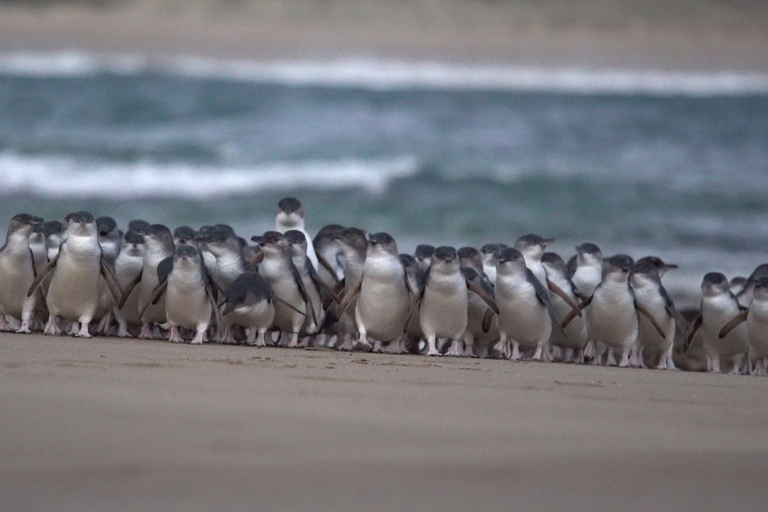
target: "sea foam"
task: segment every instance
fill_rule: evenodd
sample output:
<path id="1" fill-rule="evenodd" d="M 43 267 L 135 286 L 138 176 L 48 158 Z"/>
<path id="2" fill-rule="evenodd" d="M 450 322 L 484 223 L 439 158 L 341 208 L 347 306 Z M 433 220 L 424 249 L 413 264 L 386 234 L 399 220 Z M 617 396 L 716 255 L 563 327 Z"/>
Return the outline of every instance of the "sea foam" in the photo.
<path id="1" fill-rule="evenodd" d="M 63 51 L 56 53 L 13 52 L 0 55 L 0 74 L 43 77 L 66 77 L 108 73 L 123 75 L 135 75 L 143 73 L 159 73 L 208 79 L 282 84 L 292 86 L 352 87 L 377 90 L 440 89 L 444 90 L 463 89 L 581 94 L 646 95 L 666 96 L 673 95 L 700 96 L 768 94 L 768 73 L 725 70 L 695 72 L 691 71 L 645 70 L 609 68 L 541 67 L 502 65 L 465 65 L 426 61 L 385 60 L 368 58 L 258 62 L 247 60 L 227 60 L 190 56 L 160 57 L 151 58 L 140 55 L 114 54 L 97 54 L 75 51 Z"/>
<path id="2" fill-rule="evenodd" d="M 0 181 L 3 185 L 3 195 L 26 193 L 45 197 L 109 197 L 123 199 L 147 197 L 176 197 L 205 199 L 217 196 L 238 195 L 254 192 L 308 188 L 315 190 L 327 190 L 349 188 L 359 188 L 372 193 L 382 193 L 392 180 L 414 175 L 419 171 L 416 159 L 406 157 L 388 160 L 370 160 L 348 159 L 336 161 L 271 162 L 260 166 L 227 167 L 201 166 L 180 163 L 160 164 L 150 162 L 120 163 L 83 160 L 60 156 L 45 157 L 2 153 L 0 157 Z"/>

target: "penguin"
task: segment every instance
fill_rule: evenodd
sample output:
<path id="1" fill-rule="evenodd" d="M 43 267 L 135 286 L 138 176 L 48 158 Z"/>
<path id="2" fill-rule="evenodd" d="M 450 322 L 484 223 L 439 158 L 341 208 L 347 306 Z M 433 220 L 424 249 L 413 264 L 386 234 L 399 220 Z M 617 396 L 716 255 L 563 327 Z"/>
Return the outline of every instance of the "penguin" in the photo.
<path id="1" fill-rule="evenodd" d="M 642 305 L 659 323 L 665 334 L 663 338 L 645 316 L 639 316 L 639 344 L 645 356 L 653 356 L 654 361 L 658 356 L 658 362 L 655 368 L 672 370 L 676 369 L 673 359 L 673 345 L 675 338 L 677 313 L 673 302 L 661 282 L 660 271 L 663 275 L 669 268 L 677 268 L 664 264 L 661 260 L 655 261 L 651 258 L 642 258 L 635 263 L 630 279 L 637 304 Z"/>
<path id="2" fill-rule="evenodd" d="M 717 336 L 721 340 L 742 323 L 745 322 L 748 342 L 749 346 L 748 373 L 763 376 L 768 375 L 768 277 L 760 277 L 753 284 L 753 297 L 748 309 L 740 313 L 730 320 L 721 330 Z"/>
<path id="3" fill-rule="evenodd" d="M 119 229 L 115 220 L 111 217 L 107 216 L 96 218 L 99 244 L 102 250 L 104 260 L 114 273 L 116 259 L 121 249 L 122 233 Z M 99 334 L 109 334 L 112 321 L 112 311 L 117 304 L 115 302 L 103 277 L 99 283 L 100 292 L 99 305 L 94 319 L 99 321 L 95 331 Z"/>
<path id="4" fill-rule="evenodd" d="M 131 337 L 128 327 L 141 327 L 142 322 L 138 315 L 139 311 L 139 290 L 129 286 L 142 272 L 145 249 L 143 236 L 129 229 L 125 234 L 121 246 L 121 250 L 115 261 L 115 276 L 127 295 L 122 305 L 116 304 L 112 312 L 118 324 L 117 337 Z"/>
<path id="5" fill-rule="evenodd" d="M 239 275 L 226 292 L 222 319 L 230 323 L 243 326 L 246 330 L 246 341 L 247 345 L 262 347 L 266 346 L 265 334 L 273 324 L 275 313 L 274 302 L 275 298 L 272 288 L 267 280 L 256 272 L 250 271 Z"/>
<path id="6" fill-rule="evenodd" d="M 39 292 L 27 297 L 27 292 L 37 276 L 33 252 L 30 246 L 30 237 L 36 227 L 40 226 L 42 220 L 29 214 L 22 213 L 14 216 L 10 221 L 4 246 L 0 250 L 0 307 L 5 315 L 5 320 L 19 333 L 30 333 L 30 323 L 41 298 Z"/>
<path id="7" fill-rule="evenodd" d="M 344 296 L 348 295 L 362 277 L 368 242 L 364 231 L 354 227 L 349 227 L 333 236 L 344 254 L 344 278 L 340 281 L 335 290 L 339 292 L 343 291 Z M 351 351 L 354 347 L 354 340 L 358 333 L 354 314 L 357 303 L 353 300 L 347 308 L 345 313 L 340 315 L 337 309 L 336 315 L 338 319 L 337 328 L 343 341 L 339 346 L 340 350 Z"/>
<path id="8" fill-rule="evenodd" d="M 442 355 L 437 347 L 437 338 L 447 338 L 449 343 L 447 355 L 464 356 L 463 336 L 467 328 L 469 300 L 468 288 L 485 300 L 494 312 L 498 314 L 498 307 L 475 280 L 468 280 L 467 275 L 461 268 L 457 251 L 453 247 L 441 246 L 435 249 L 427 272 L 425 285 L 418 295 L 420 325 L 428 344 L 428 356 Z M 475 271 L 466 271 L 476 275 Z"/>
<path id="9" fill-rule="evenodd" d="M 358 342 L 363 348 L 372 349 L 370 338 L 380 343 L 394 342 L 399 343 L 406 330 L 408 321 L 407 317 L 413 293 L 404 268 L 399 256 L 396 242 L 389 234 L 381 232 L 370 235 L 367 245 L 362 277 L 344 297 L 339 306 L 339 314 L 343 315 L 347 308 L 356 297 L 355 318 L 358 334 Z"/>
<path id="10" fill-rule="evenodd" d="M 490 348 L 499 340 L 498 321 L 498 315 L 488 313 L 489 308 L 486 302 L 476 293 L 469 291 L 468 296 L 468 317 L 467 328 L 463 336 L 465 349 L 463 356 L 468 357 L 474 357 L 478 354 L 482 357 L 488 357 Z M 459 262 L 466 279 L 483 288 L 484 292 L 491 298 L 495 298 L 494 289 L 483 270 L 483 256 L 476 248 L 466 246 L 458 249 Z"/>
<path id="11" fill-rule="evenodd" d="M 281 233 L 274 231 L 268 231 L 261 236 L 255 236 L 251 239 L 260 245 L 264 257 L 259 266 L 258 273 L 268 281 L 272 288 L 275 297 L 282 300 L 275 302 L 274 326 L 283 333 L 291 333 L 291 338 L 287 345 L 290 349 L 298 347 L 298 339 L 308 317 L 311 323 L 317 324 L 317 320 L 314 316 L 314 309 L 299 272 L 292 260 L 290 244 Z"/>
<path id="12" fill-rule="evenodd" d="M 142 306 L 148 303 L 149 298 L 157 287 L 159 282 L 157 270 L 159 263 L 168 258 L 172 258 L 175 252 L 172 234 L 167 226 L 160 224 L 154 224 L 147 228 L 143 236 L 144 240 L 144 254 L 141 273 L 136 276 L 129 284 L 124 291 L 123 299 L 118 303 L 118 307 L 122 308 L 135 287 L 138 286 L 138 304 Z M 158 326 L 167 322 L 164 294 L 160 295 L 157 301 L 149 301 L 148 308 L 141 317 L 143 323 L 139 338 L 148 339 L 161 337 Z"/>
<path id="13" fill-rule="evenodd" d="M 56 322 L 58 317 L 62 317 L 66 320 L 72 322 L 71 331 L 75 336 L 90 338 L 89 326 L 97 311 L 99 298 L 99 280 L 102 275 L 115 302 L 121 298 L 122 292 L 112 271 L 105 261 L 99 244 L 97 227 L 93 215 L 84 210 L 66 215 L 63 225 L 63 240 L 58 253 L 35 278 L 26 295 L 31 296 L 47 276 L 52 273 L 47 299 L 49 314 L 44 333 L 50 335 L 62 334 Z"/>
<path id="14" fill-rule="evenodd" d="M 303 330 L 309 334 L 315 334 L 319 332 L 325 321 L 325 311 L 323 307 L 323 294 L 331 296 L 334 302 L 339 302 L 338 298 L 334 292 L 318 275 L 307 254 L 307 240 L 303 233 L 297 230 L 288 230 L 283 235 L 290 245 L 292 260 L 300 275 L 311 304 L 314 309 L 313 314 L 308 316 L 314 319 L 316 323 L 310 323 L 308 318 Z"/>
<path id="15" fill-rule="evenodd" d="M 419 344 L 424 337 L 423 331 L 421 329 L 418 309 L 411 314 L 407 325 L 403 343 L 390 343 L 385 350 L 388 353 L 409 353 L 407 352 L 420 353 Z M 420 290 L 424 287 L 426 280 L 426 272 L 423 271 L 415 257 L 409 254 L 401 253 L 399 258 L 403 266 L 410 290 Z"/>
<path id="16" fill-rule="evenodd" d="M 541 262 L 547 274 L 547 278 L 559 288 L 567 292 L 571 301 L 567 301 L 557 294 L 550 294 L 550 300 L 557 319 L 561 320 L 573 310 L 572 304 L 578 301 L 574 284 L 568 276 L 567 266 L 561 257 L 553 252 L 546 252 L 542 255 Z M 584 350 L 588 341 L 588 332 L 586 316 L 582 315 L 573 319 L 565 329 L 561 330 L 556 328 L 552 329 L 550 340 L 550 344 L 564 352 L 562 359 L 566 362 L 584 363 Z"/>
<path id="17" fill-rule="evenodd" d="M 739 303 L 735 296 L 730 292 L 728 279 L 720 272 L 709 272 L 703 278 L 701 287 L 702 295 L 700 315 L 695 320 L 686 338 L 686 348 L 690 346 L 691 341 L 700 327 L 703 333 L 703 346 L 709 372 L 720 373 L 723 360 L 731 369 L 731 373 L 738 374 L 748 354 L 749 346 L 746 326 L 739 324 L 728 331 L 721 339 L 720 334 L 728 323 L 745 310 Z"/>
<path id="18" fill-rule="evenodd" d="M 298 199 L 291 197 L 287 197 L 280 200 L 278 204 L 275 226 L 275 230 L 281 233 L 284 233 L 289 230 L 297 230 L 303 233 L 306 238 L 308 247 L 307 251 L 307 255 L 315 268 L 318 268 L 319 262 L 316 253 L 312 244 L 312 238 L 307 232 L 305 228 L 305 213 L 302 204 Z"/>
<path id="19" fill-rule="evenodd" d="M 521 359 L 520 346 L 536 348 L 532 359 L 542 360 L 547 357 L 549 341 L 553 325 L 558 324 L 553 311 L 546 288 L 526 265 L 523 254 L 515 248 L 506 248 L 496 252 L 497 274 L 495 290 L 496 303 L 499 310 L 499 327 L 500 339 L 496 346 L 496 350 L 506 357 L 515 360 Z"/>
<path id="20" fill-rule="evenodd" d="M 241 243 L 231 227 L 223 225 L 218 225 L 201 233 L 197 240 L 209 252 L 215 257 L 215 269 L 211 274 L 218 289 L 225 293 L 228 288 L 241 273 L 255 270 L 244 256 Z"/>
<path id="21" fill-rule="evenodd" d="M 432 245 L 424 244 L 419 244 L 416 248 L 413 256 L 422 271 L 426 272 L 430 265 L 432 257 L 436 248 Z"/>
<path id="22" fill-rule="evenodd" d="M 217 306 L 214 285 L 203 264 L 202 256 L 197 248 L 183 244 L 175 251 L 173 256 L 163 260 L 156 268 L 158 283 L 139 313 L 140 318 L 153 303 L 157 304 L 159 298 L 165 294 L 165 315 L 171 328 L 168 340 L 172 342 L 184 342 L 180 328 L 195 330 L 195 335 L 191 341 L 192 344 L 202 344 L 205 340 L 212 316 L 217 324 L 221 324 Z"/>
<path id="23" fill-rule="evenodd" d="M 616 255 L 604 260 L 603 265 L 604 269 L 601 282 L 596 287 L 592 295 L 586 299 L 562 321 L 562 327 L 566 328 L 569 322 L 580 312 L 589 306 L 587 317 L 589 328 L 589 341 L 584 354 L 592 358 L 592 364 L 601 364 L 603 346 L 608 347 L 608 364 L 615 364 L 614 350 L 621 350 L 620 367 L 630 367 L 630 355 L 637 347 L 639 330 L 638 313 L 644 314 L 661 338 L 667 337 L 659 323 L 647 309 L 636 301 L 630 280 L 630 275 L 634 262 L 627 255 Z"/>
<path id="24" fill-rule="evenodd" d="M 747 278 L 743 276 L 736 276 L 731 278 L 729 282 L 729 288 L 732 294 L 738 298 L 741 293 L 745 288 L 747 284 Z M 748 304 L 743 304 L 740 300 L 740 304 L 741 304 L 747 308 Z"/>

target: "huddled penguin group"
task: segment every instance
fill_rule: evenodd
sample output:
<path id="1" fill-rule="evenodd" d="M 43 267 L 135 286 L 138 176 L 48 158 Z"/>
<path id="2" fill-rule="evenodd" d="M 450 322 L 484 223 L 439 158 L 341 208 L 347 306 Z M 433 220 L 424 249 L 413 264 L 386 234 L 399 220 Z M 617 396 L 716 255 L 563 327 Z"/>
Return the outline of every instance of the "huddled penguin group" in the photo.
<path id="1" fill-rule="evenodd" d="M 61 223 L 22 213 L 11 218 L 5 244 L 0 250 L 0 329 L 22 333 L 42 330 L 49 335 L 110 335 L 202 343 L 208 341 L 294 347 L 321 346 L 343 350 L 364 350 L 444 356 L 504 358 L 753 374 L 768 375 L 768 264 L 759 266 L 750 277 L 729 279 L 717 272 L 703 277 L 701 309 L 686 316 L 678 312 L 661 281 L 666 271 L 677 268 L 652 255 L 635 260 L 624 253 L 605 258 L 595 243 L 580 244 L 569 260 L 546 250 L 555 240 L 532 234 L 522 236 L 512 245 L 491 242 L 479 248 L 419 245 L 413 255 L 401 254 L 392 235 L 337 225 L 324 226 L 313 239 L 306 230 L 303 207 L 296 198 L 284 198 L 278 203 L 275 230 L 251 237 L 251 245 L 226 225 L 170 228 L 140 220 L 131 221 L 123 233 L 111 217 L 95 218 L 85 210 L 68 214 Z"/>

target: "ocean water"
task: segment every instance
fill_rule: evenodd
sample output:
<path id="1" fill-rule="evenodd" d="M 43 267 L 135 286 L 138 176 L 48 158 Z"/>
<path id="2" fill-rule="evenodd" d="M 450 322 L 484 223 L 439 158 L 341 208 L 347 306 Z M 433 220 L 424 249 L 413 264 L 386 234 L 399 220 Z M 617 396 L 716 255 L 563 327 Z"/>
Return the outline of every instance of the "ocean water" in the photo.
<path id="1" fill-rule="evenodd" d="M 172 226 L 227 222 L 246 238 L 272 227 L 277 200 L 291 194 L 305 203 L 310 233 L 331 222 L 391 233 L 405 252 L 421 243 L 461 245 L 513 240 L 530 231 L 558 239 L 551 249 L 569 258 L 578 242 L 594 241 L 608 254 L 622 251 L 638 257 L 652 253 L 681 266 L 664 280 L 678 302 L 695 303 L 700 279 L 708 270 L 743 276 L 768 259 L 768 74 L 719 72 L 697 73 L 614 70 L 548 69 L 361 60 L 265 63 L 212 60 L 188 57 L 160 59 L 65 52 L 53 54 L 0 54 L 0 219 L 25 210 L 52 220 L 79 208 L 114 217 L 122 224 L 135 217 Z"/>

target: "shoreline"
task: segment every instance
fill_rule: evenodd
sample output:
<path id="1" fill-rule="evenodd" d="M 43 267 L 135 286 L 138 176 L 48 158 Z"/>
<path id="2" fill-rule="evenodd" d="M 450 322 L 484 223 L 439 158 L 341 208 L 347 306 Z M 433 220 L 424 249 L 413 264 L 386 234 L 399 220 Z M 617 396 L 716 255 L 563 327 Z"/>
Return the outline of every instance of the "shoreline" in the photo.
<path id="1" fill-rule="evenodd" d="M 117 2 L 101 8 L 80 4 L 36 7 L 10 6 L 0 7 L 0 52 L 74 50 L 101 53 L 124 53 L 158 57 L 185 55 L 232 60 L 266 61 L 287 60 L 326 60 L 354 58 L 527 66 L 646 69 L 694 71 L 768 71 L 768 32 L 759 21 L 740 11 L 718 20 L 713 6 L 689 17 L 680 12 L 665 16 L 621 11 L 621 1 L 604 1 L 606 12 L 580 12 L 563 1 L 535 8 L 519 2 L 472 4 L 448 0 L 433 8 L 425 1 L 402 5 L 379 2 L 358 3 L 334 0 L 319 5 L 311 2 L 217 2 L 213 0 L 192 2 L 188 5 L 167 0 L 156 4 L 140 0 L 130 3 Z M 694 0 L 678 2 L 698 6 Z"/>

